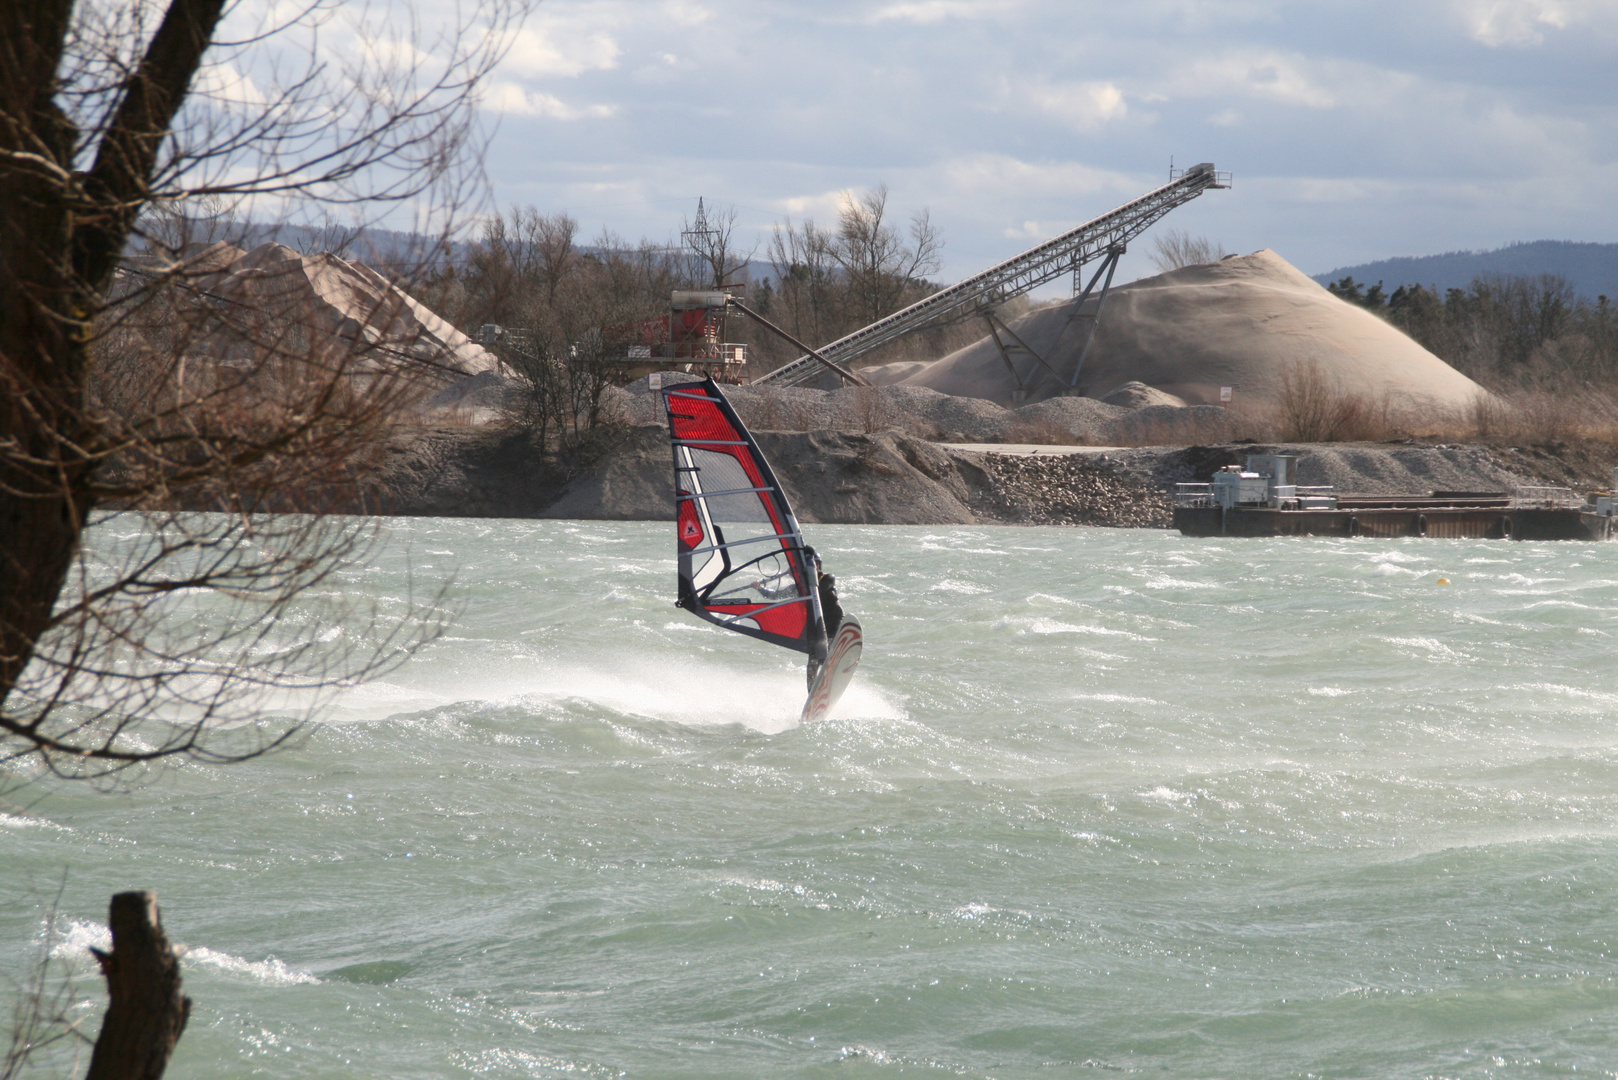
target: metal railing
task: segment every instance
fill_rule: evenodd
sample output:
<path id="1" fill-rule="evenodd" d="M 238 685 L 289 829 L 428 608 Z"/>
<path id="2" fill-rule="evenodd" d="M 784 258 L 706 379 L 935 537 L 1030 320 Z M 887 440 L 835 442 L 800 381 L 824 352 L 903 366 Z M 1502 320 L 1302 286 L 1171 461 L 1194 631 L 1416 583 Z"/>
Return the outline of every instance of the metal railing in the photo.
<path id="1" fill-rule="evenodd" d="M 1172 495 L 1173 507 L 1197 508 L 1210 507 L 1216 505 L 1211 483 L 1176 483 Z M 1306 486 L 1299 485 L 1291 488 L 1292 494 L 1284 500 L 1283 506 L 1290 506 L 1302 500 L 1332 499 L 1335 507 L 1335 488 L 1328 485 Z"/>
<path id="2" fill-rule="evenodd" d="M 1554 486 L 1519 486 L 1513 492 L 1511 507 L 1517 509 L 1570 509 L 1582 507 L 1586 501 L 1570 488 Z"/>
<path id="3" fill-rule="evenodd" d="M 1174 507 L 1195 508 L 1202 508 L 1214 505 L 1210 483 L 1176 483 L 1171 502 Z"/>

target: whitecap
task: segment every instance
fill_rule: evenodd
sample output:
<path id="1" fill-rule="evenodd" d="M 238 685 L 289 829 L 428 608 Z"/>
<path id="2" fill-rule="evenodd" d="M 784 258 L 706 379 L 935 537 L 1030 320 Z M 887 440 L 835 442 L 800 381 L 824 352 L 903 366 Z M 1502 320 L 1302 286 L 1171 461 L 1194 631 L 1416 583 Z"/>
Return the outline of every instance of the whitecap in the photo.
<path id="1" fill-rule="evenodd" d="M 320 982 L 313 974 L 293 968 L 273 956 L 261 961 L 254 961 L 205 947 L 176 943 L 174 949 L 184 966 L 204 966 L 264 983 L 279 985 L 312 984 Z M 73 920 L 68 922 L 51 950 L 51 957 L 78 963 L 89 964 L 91 948 L 107 954 L 113 947 L 110 930 L 107 925 L 88 920 Z"/>
<path id="2" fill-rule="evenodd" d="M 112 946 L 110 928 L 104 924 L 86 920 L 70 920 L 63 929 L 58 930 L 58 937 L 49 954 L 54 958 L 88 962 L 91 948 L 110 953 Z"/>
<path id="3" fill-rule="evenodd" d="M 277 958 L 271 956 L 262 961 L 254 961 L 205 947 L 182 947 L 182 963 L 191 966 L 201 965 L 258 982 L 274 985 L 318 984 L 320 980 L 311 973 L 291 967 Z"/>
<path id="4" fill-rule="evenodd" d="M 1430 557 L 1411 554 L 1402 550 L 1393 549 L 1371 556 L 1371 561 L 1384 564 L 1391 563 L 1414 564 L 1431 562 Z"/>
<path id="5" fill-rule="evenodd" d="M 989 587 L 963 582 L 946 579 L 933 584 L 929 591 L 942 592 L 951 592 L 972 595 L 979 595 L 988 593 L 992 591 Z"/>
<path id="6" fill-rule="evenodd" d="M 1089 700 L 1112 703 L 1124 703 L 1149 705 L 1166 707 L 1166 703 L 1152 698 L 1113 693 L 1097 693 L 1093 694 L 1081 693 L 1074 693 L 1070 696 L 1076 700 Z"/>
<path id="7" fill-rule="evenodd" d="M 1468 659 L 1467 657 L 1434 638 L 1422 637 L 1380 637 L 1381 640 L 1393 645 L 1404 647 L 1424 650 L 1435 657 L 1444 657 L 1458 659 Z"/>
<path id="8" fill-rule="evenodd" d="M 1150 642 L 1157 639 L 1127 631 L 1097 626 L 1076 624 L 1042 617 L 1027 618 L 1006 616 L 992 624 L 998 629 L 1014 629 L 1020 634 L 1088 634 L 1101 636 L 1120 637 L 1133 641 Z"/>
<path id="9" fill-rule="evenodd" d="M 70 828 L 45 819 L 26 815 L 14 815 L 0 811 L 0 827 L 13 828 L 38 828 L 68 832 L 72 832 Z"/>
<path id="10" fill-rule="evenodd" d="M 1137 797 L 1154 801 L 1169 802 L 1182 802 L 1195 799 L 1195 795 L 1185 792 L 1178 791 L 1166 786 L 1160 785 L 1148 791 L 1136 792 Z"/>
<path id="11" fill-rule="evenodd" d="M 838 578 L 840 592 L 846 596 L 872 592 L 882 592 L 898 595 L 905 595 L 902 591 L 879 579 L 888 575 L 867 576 L 853 575 L 845 575 Z"/>
<path id="12" fill-rule="evenodd" d="M 1170 577 L 1166 575 L 1158 575 L 1148 579 L 1142 583 L 1142 587 L 1155 590 L 1168 589 L 1197 589 L 1208 590 L 1224 588 L 1222 584 L 1215 582 L 1191 581 Z"/>

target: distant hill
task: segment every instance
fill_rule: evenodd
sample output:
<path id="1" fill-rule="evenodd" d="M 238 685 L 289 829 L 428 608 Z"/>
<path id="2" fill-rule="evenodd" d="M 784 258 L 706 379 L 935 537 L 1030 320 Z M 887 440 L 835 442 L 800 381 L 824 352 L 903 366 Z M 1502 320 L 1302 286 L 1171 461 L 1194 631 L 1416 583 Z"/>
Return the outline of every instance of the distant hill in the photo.
<path id="1" fill-rule="evenodd" d="M 1313 278 L 1324 285 L 1347 276 L 1366 284 L 1382 283 L 1386 293 L 1405 284 L 1436 285 L 1440 294 L 1450 288 L 1465 288 L 1476 278 L 1483 275 L 1532 276 L 1552 273 L 1566 278 L 1580 296 L 1593 300 L 1602 294 L 1618 300 L 1618 243 L 1605 244 L 1542 240 L 1515 244 L 1487 252 L 1457 252 L 1421 257 L 1402 257 L 1335 269 Z"/>
<path id="2" fill-rule="evenodd" d="M 340 226 L 320 228 L 291 224 L 266 224 L 252 222 L 234 226 L 238 236 L 237 245 L 249 249 L 268 241 L 278 242 L 307 255 L 331 251 L 346 258 L 371 263 L 391 263 L 414 264 L 425 257 L 435 261 L 447 253 L 457 258 L 464 257 L 470 246 L 462 241 L 451 241 L 443 247 L 439 238 L 377 227 L 345 228 Z"/>

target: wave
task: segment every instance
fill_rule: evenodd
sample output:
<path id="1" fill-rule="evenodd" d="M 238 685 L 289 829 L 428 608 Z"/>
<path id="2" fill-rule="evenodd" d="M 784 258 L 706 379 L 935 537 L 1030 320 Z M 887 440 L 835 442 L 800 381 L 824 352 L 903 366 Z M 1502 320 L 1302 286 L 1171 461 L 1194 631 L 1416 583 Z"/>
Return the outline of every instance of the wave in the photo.
<path id="1" fill-rule="evenodd" d="M 183 967 L 208 968 L 255 982 L 271 985 L 317 984 L 320 980 L 311 973 L 294 968 L 273 956 L 257 961 L 206 947 L 175 943 L 174 947 Z M 87 969 L 93 966 L 91 949 L 109 953 L 113 948 L 110 929 L 107 925 L 88 920 L 70 920 L 50 952 L 53 958 L 64 960 L 78 967 Z"/>
<path id="2" fill-rule="evenodd" d="M 749 668 L 720 660 L 696 657 L 653 656 L 610 664 L 521 664 L 497 673 L 468 675 L 435 686 L 429 699 L 420 692 L 384 687 L 380 700 L 409 699 L 417 706 L 415 710 L 392 710 L 388 716 L 474 702 L 549 706 L 581 702 L 619 718 L 661 721 L 694 727 L 739 726 L 770 735 L 797 727 L 807 689 L 802 669 L 778 666 Z M 907 713 L 888 693 L 857 676 L 831 714 L 833 719 L 901 719 Z M 350 719 L 380 720 L 373 707 Z"/>

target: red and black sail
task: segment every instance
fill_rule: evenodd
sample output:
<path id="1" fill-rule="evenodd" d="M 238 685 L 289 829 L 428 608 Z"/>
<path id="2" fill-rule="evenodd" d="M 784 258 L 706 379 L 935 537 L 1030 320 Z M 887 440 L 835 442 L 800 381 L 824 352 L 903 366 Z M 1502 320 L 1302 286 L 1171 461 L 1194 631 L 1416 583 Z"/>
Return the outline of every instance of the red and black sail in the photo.
<path id="1" fill-rule="evenodd" d="M 680 605 L 719 626 L 819 657 L 824 655 L 826 643 L 813 566 L 806 561 L 800 528 L 773 471 L 719 387 L 710 379 L 667 386 L 662 390 L 673 450 L 677 516 L 678 595 Z"/>

